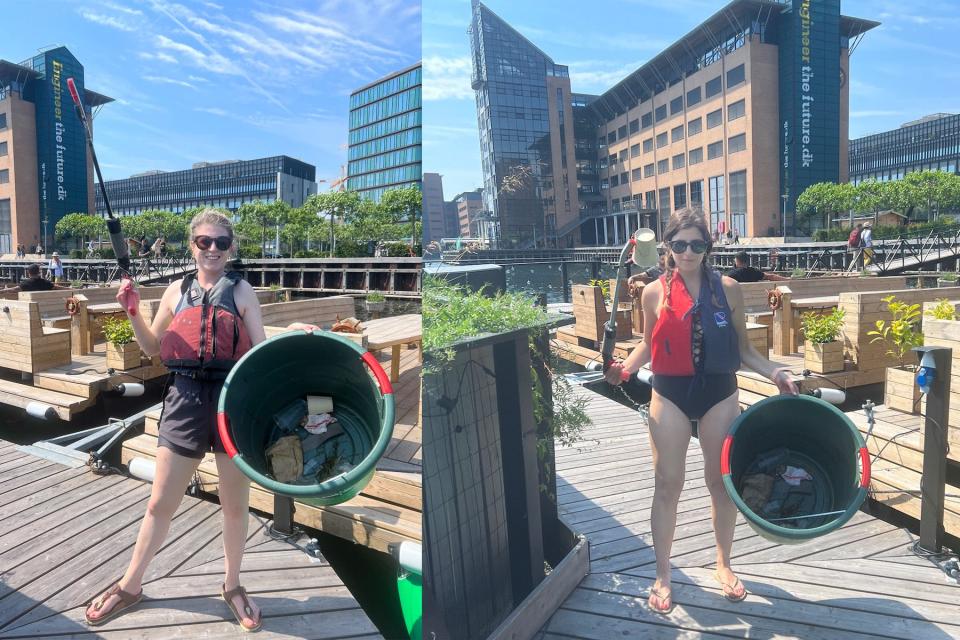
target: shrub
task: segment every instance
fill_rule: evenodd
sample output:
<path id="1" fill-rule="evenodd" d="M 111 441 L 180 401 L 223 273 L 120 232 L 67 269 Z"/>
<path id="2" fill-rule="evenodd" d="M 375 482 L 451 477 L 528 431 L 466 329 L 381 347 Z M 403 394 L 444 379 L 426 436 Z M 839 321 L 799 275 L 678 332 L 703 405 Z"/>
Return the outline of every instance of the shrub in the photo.
<path id="1" fill-rule="evenodd" d="M 935 307 L 927 311 L 925 315 L 934 319 L 941 320 L 958 320 L 955 306 L 948 300 L 944 298 L 945 299 L 936 299 L 937 304 Z"/>
<path id="2" fill-rule="evenodd" d="M 386 298 L 382 292 L 376 291 L 372 291 L 367 294 L 366 299 L 367 302 L 384 302 Z"/>
<path id="3" fill-rule="evenodd" d="M 811 312 L 803 314 L 802 319 L 803 332 L 805 339 L 813 343 L 827 343 L 836 341 L 842 331 L 843 321 L 845 310 L 836 307 L 831 313 L 822 315 Z"/>
<path id="4" fill-rule="evenodd" d="M 114 345 L 119 346 L 132 342 L 135 336 L 131 323 L 128 318 L 112 317 L 107 317 L 100 322 L 106 340 Z"/>
<path id="5" fill-rule="evenodd" d="M 891 295 L 882 299 L 887 305 L 893 319 L 889 323 L 883 320 L 876 320 L 876 329 L 868 332 L 868 336 L 873 336 L 872 342 L 884 341 L 888 347 L 887 354 L 898 358 L 901 367 L 905 366 L 905 359 L 907 354 L 912 348 L 923 344 L 923 336 L 919 329 L 921 317 L 920 304 L 908 304 Z"/>

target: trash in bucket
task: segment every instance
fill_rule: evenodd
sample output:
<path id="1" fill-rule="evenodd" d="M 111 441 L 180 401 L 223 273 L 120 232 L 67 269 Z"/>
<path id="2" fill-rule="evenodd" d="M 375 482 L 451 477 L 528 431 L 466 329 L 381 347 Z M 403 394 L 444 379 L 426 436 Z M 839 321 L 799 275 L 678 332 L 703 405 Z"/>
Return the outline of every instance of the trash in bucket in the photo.
<path id="1" fill-rule="evenodd" d="M 864 500 L 869 482 L 869 455 L 859 431 L 841 411 L 824 401 L 808 396 L 781 396 L 766 399 L 754 405 L 736 419 L 724 443 L 721 458 L 721 468 L 725 489 L 747 521 L 760 535 L 775 542 L 794 543 L 817 537 L 840 527 L 852 517 Z"/>
<path id="2" fill-rule="evenodd" d="M 352 498 L 368 483 L 391 438 L 394 424 L 394 399 L 390 381 L 374 356 L 352 341 L 333 333 L 294 331 L 277 335 L 255 346 L 234 366 L 225 382 L 218 404 L 218 428 L 226 450 L 243 474 L 270 491 L 316 505 L 338 504 Z M 274 460 L 266 453 L 285 439 L 286 443 Z M 306 412 L 317 407 L 329 409 L 327 419 Z"/>

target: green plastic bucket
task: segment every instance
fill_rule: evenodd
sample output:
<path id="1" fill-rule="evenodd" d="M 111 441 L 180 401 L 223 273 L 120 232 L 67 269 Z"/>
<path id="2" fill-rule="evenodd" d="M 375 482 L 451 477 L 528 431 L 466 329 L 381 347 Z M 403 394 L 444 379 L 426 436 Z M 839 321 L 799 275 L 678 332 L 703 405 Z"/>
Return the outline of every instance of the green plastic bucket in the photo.
<path id="1" fill-rule="evenodd" d="M 401 542 L 399 556 L 400 571 L 397 580 L 397 588 L 403 616 L 405 624 L 410 640 L 422 640 L 422 552 L 421 545 L 409 542 Z"/>
<path id="2" fill-rule="evenodd" d="M 727 493 L 753 529 L 765 538 L 778 543 L 797 543 L 817 537 L 839 528 L 851 518 L 863 502 L 870 482 L 870 465 L 869 454 L 859 431 L 841 410 L 824 401 L 806 395 L 794 396 L 779 395 L 756 403 L 735 420 L 723 445 L 721 456 L 721 472 Z M 792 521 L 804 523 L 799 528 L 767 520 L 763 515 L 754 512 L 745 502 L 740 492 L 744 475 L 759 456 L 780 448 L 786 448 L 790 452 L 783 464 L 804 468 L 812 477 L 811 484 L 813 503 L 805 512 L 795 515 L 812 516 Z"/>
<path id="3" fill-rule="evenodd" d="M 252 480 L 271 492 L 292 497 L 304 503 L 322 506 L 342 503 L 359 493 L 372 477 L 377 463 L 391 439 L 394 423 L 394 397 L 389 379 L 373 355 L 350 340 L 331 332 L 292 331 L 277 335 L 255 346 L 233 367 L 226 380 L 218 403 L 218 430 L 226 450 L 240 470 Z M 265 453 L 274 422 L 273 415 L 294 401 L 309 395 L 329 396 L 333 399 L 335 415 L 343 430 L 342 434 L 328 441 L 325 446 L 338 448 L 339 455 L 354 467 L 321 483 L 305 484 L 282 483 L 268 476 L 268 463 Z"/>

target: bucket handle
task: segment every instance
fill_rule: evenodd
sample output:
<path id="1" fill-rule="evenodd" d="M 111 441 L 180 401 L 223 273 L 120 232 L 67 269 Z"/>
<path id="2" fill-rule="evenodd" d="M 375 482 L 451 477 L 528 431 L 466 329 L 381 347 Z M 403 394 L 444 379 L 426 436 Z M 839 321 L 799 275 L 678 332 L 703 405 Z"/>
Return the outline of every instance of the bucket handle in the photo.
<path id="1" fill-rule="evenodd" d="M 869 452 L 866 446 L 859 448 L 859 453 L 862 466 L 860 488 L 864 489 L 868 488 L 871 480 L 871 466 Z"/>
<path id="2" fill-rule="evenodd" d="M 362 354 L 361 358 L 371 371 L 377 381 L 383 395 L 392 394 L 393 392 L 392 385 L 384 369 L 376 359 L 371 352 L 367 351 Z"/>
<path id="3" fill-rule="evenodd" d="M 232 459 L 238 457 L 238 451 L 233 441 L 230 431 L 228 415 L 223 410 L 217 413 L 217 427 L 221 441 L 228 456 Z"/>

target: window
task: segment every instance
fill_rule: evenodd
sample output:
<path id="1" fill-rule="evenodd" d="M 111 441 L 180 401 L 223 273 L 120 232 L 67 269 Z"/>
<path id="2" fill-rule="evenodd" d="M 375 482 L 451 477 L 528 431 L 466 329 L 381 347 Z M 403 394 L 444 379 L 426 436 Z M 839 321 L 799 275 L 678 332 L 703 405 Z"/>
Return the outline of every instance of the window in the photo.
<path id="1" fill-rule="evenodd" d="M 626 161 L 628 157 L 628 151 L 629 150 L 625 149 L 619 152 L 619 161 L 622 163 Z"/>
<path id="2" fill-rule="evenodd" d="M 685 126 L 681 125 L 676 127 L 671 130 L 671 142 L 678 142 L 684 138 L 684 127 Z"/>
<path id="3" fill-rule="evenodd" d="M 745 71 L 744 64 L 741 64 L 727 71 L 727 87 L 728 89 L 737 85 L 745 81 Z"/>
<path id="4" fill-rule="evenodd" d="M 659 218 L 665 221 L 669 218 L 670 212 L 670 195 L 671 189 L 667 187 L 659 190 Z"/>
<path id="5" fill-rule="evenodd" d="M 623 186 L 624 185 L 628 184 L 629 180 L 629 176 L 627 171 L 620 173 L 620 182 Z"/>
<path id="6" fill-rule="evenodd" d="M 691 206 L 702 208 L 703 204 L 702 191 L 702 180 L 698 180 L 690 183 L 690 202 Z"/>
<path id="7" fill-rule="evenodd" d="M 609 132 L 607 136 L 607 144 L 611 144 L 615 142 L 616 140 L 616 132 Z"/>
<path id="8" fill-rule="evenodd" d="M 668 144 L 668 135 L 665 131 L 664 133 L 658 134 L 656 138 L 656 144 L 657 148 L 662 148 Z"/>
<path id="9" fill-rule="evenodd" d="M 0 143 L 0 156 L 4 156 L 8 155 L 8 143 L 7 141 L 3 141 L 1 142 Z"/>
<path id="10" fill-rule="evenodd" d="M 646 209 L 656 209 L 656 191 L 649 191 L 645 193 Z"/>
<path id="11" fill-rule="evenodd" d="M 742 151 L 746 148 L 745 134 L 738 134 L 740 135 L 733 136 L 728 139 L 728 145 L 727 149 L 730 154 Z"/>
<path id="12" fill-rule="evenodd" d="M 636 157 L 640 155 L 641 151 L 641 147 L 639 143 L 632 145 L 630 149 L 630 153 L 631 157 Z"/>
<path id="13" fill-rule="evenodd" d="M 636 181 L 641 179 L 641 170 L 642 169 L 638 168 L 637 169 L 633 169 L 631 175 L 631 179 L 632 181 Z"/>
<path id="14" fill-rule="evenodd" d="M 655 121 L 659 122 L 663 120 L 667 117 L 667 107 L 665 104 L 655 108 Z"/>
<path id="15" fill-rule="evenodd" d="M 675 185 L 673 192 L 674 204 L 675 211 L 685 208 L 687 200 L 686 184 Z"/>
<path id="16" fill-rule="evenodd" d="M 707 129 L 722 125 L 723 121 L 722 113 L 722 109 L 719 109 L 707 114 L 706 118 L 707 122 Z"/>
<path id="17" fill-rule="evenodd" d="M 670 112 L 672 116 L 683 111 L 684 107 L 684 101 L 683 96 L 680 96 L 670 101 Z"/>
<path id="18" fill-rule="evenodd" d="M 623 139 L 627 137 L 627 126 L 625 125 L 618 128 L 618 137 L 619 139 Z"/>
<path id="19" fill-rule="evenodd" d="M 696 88 L 689 90 L 686 95 L 686 102 L 688 108 L 699 103 L 701 100 L 701 87 L 696 87 Z"/>
<path id="20" fill-rule="evenodd" d="M 698 118 L 690 121 L 687 126 L 688 128 L 687 135 L 690 136 L 696 135 L 702 131 L 702 118 Z"/>
<path id="21" fill-rule="evenodd" d="M 745 224 L 747 201 L 746 170 L 729 174 L 729 181 L 730 203 L 731 222 L 733 229 L 738 231 L 741 236 L 746 234 Z"/>
<path id="22" fill-rule="evenodd" d="M 657 167 L 657 174 L 663 174 L 669 172 L 669 159 L 658 160 Z"/>
<path id="23" fill-rule="evenodd" d="M 0 170 L 0 184 L 4 184 L 9 183 L 9 169 Z"/>
<path id="24" fill-rule="evenodd" d="M 723 141 L 719 141 L 714 143 L 709 144 L 707 148 L 707 156 L 708 160 L 717 158 L 723 156 Z"/>
<path id="25" fill-rule="evenodd" d="M 653 151 L 653 138 L 649 138 L 645 140 L 644 139 L 643 143 L 643 152 L 646 153 Z"/>
<path id="26" fill-rule="evenodd" d="M 690 165 L 698 164 L 703 161 L 703 147 L 698 148 L 689 150 L 688 159 Z"/>
<path id="27" fill-rule="evenodd" d="M 745 116 L 745 100 L 742 99 L 729 105 L 727 109 L 727 118 L 728 122 L 739 118 Z"/>
<path id="28" fill-rule="evenodd" d="M 7 117 L 6 113 L 0 113 L 0 130 L 6 129 L 7 125 Z"/>
<path id="29" fill-rule="evenodd" d="M 615 154 L 610 154 L 608 157 L 608 165 L 611 166 L 615 165 L 617 162 L 617 155 Z"/>
<path id="30" fill-rule="evenodd" d="M 650 177 L 655 175 L 655 164 L 651 163 L 644 166 L 643 173 L 644 171 L 644 177 Z"/>
<path id="31" fill-rule="evenodd" d="M 672 160 L 672 164 L 673 170 L 684 168 L 685 164 L 685 154 L 681 153 L 673 156 Z"/>
<path id="32" fill-rule="evenodd" d="M 636 119 L 629 122 L 629 130 L 630 134 L 634 134 L 639 132 L 640 128 L 639 124 L 639 120 Z"/>
<path id="33" fill-rule="evenodd" d="M 602 149 L 602 148 L 606 146 L 606 138 L 602 136 L 598 138 L 598 147 Z"/>
<path id="34" fill-rule="evenodd" d="M 618 175 L 612 175 L 609 179 L 609 186 L 611 187 L 615 187 L 619 185 L 619 180 Z"/>
<path id="35" fill-rule="evenodd" d="M 712 231 L 718 229 L 720 220 L 725 218 L 725 197 L 724 176 L 720 176 L 712 177 L 708 179 L 710 204 L 711 226 Z"/>
<path id="36" fill-rule="evenodd" d="M 705 97 L 709 99 L 710 98 L 722 92 L 722 80 L 720 76 L 708 81 L 705 86 Z"/>
<path id="37" fill-rule="evenodd" d="M 652 124 L 652 112 L 645 113 L 641 117 L 641 127 L 644 129 L 650 127 Z"/>

